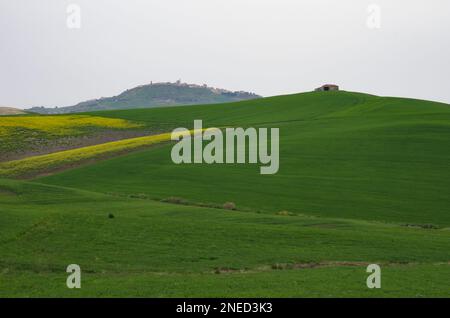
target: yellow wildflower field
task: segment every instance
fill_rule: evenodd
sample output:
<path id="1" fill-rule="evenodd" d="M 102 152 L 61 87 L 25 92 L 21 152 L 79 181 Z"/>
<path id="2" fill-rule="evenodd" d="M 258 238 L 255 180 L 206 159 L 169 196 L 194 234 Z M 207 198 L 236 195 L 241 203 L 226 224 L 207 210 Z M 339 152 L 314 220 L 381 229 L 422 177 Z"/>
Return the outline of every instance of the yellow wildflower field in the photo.
<path id="1" fill-rule="evenodd" d="M 65 135 L 73 133 L 83 128 L 91 127 L 100 128 L 124 129 L 140 127 L 140 125 L 126 120 L 102 117 L 98 116 L 80 115 L 60 115 L 56 116 L 25 116 L 3 117 L 0 118 L 0 137 L 6 137 L 11 129 L 21 128 L 39 131 L 57 135 Z"/>

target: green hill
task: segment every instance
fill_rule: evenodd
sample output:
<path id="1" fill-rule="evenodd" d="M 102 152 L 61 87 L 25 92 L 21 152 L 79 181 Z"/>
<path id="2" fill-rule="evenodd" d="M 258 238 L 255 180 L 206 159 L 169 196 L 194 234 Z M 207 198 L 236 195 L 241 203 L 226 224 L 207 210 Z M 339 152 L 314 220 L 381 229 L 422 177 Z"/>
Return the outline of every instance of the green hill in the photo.
<path id="1" fill-rule="evenodd" d="M 450 105 L 418 100 L 384 97 L 340 91 L 336 92 L 316 92 L 251 100 L 230 104 L 94 112 L 86 115 L 123 119 L 145 127 L 192 128 L 194 119 L 202 119 L 205 126 L 278 127 L 280 131 L 280 171 L 274 175 L 259 175 L 259 165 L 218 164 L 174 165 L 170 158 L 171 144 L 161 144 L 108 159 L 92 161 L 29 182 L 0 178 L 0 296 L 44 296 L 228 297 L 448 297 L 448 278 L 450 274 L 450 164 Z M 83 271 L 82 289 L 70 290 L 65 287 L 66 265 L 78 263 Z M 382 266 L 382 288 L 374 291 L 366 287 L 366 266 L 372 262 Z M 230 201 L 236 203 L 237 211 L 223 209 L 222 204 Z"/>
<path id="2" fill-rule="evenodd" d="M 260 176 L 258 165 L 174 165 L 170 158 L 171 145 L 147 150 L 44 178 L 42 182 L 86 189 L 93 191 L 125 193 L 144 193 L 153 198 L 180 197 L 195 201 L 213 203 L 232 201 L 242 208 L 272 213 L 283 210 L 322 216 L 424 224 L 431 223 L 444 226 L 450 226 L 450 197 L 446 194 L 450 184 L 448 159 L 450 155 L 450 107 L 446 104 L 398 98 L 386 98 L 347 92 L 310 93 L 261 99 L 229 105 L 199 106 L 111 112 L 101 112 L 102 115 L 150 124 L 156 122 L 191 128 L 194 119 L 203 119 L 205 126 L 259 126 L 280 128 L 280 171 L 274 176 Z"/>
<path id="3" fill-rule="evenodd" d="M 116 96 L 103 98 L 82 102 L 72 106 L 55 108 L 33 107 L 28 111 L 44 114 L 59 114 L 85 112 L 101 110 L 107 110 L 137 108 L 148 108 L 162 106 L 204 104 L 223 103 L 250 99 L 261 98 L 257 94 L 240 91 L 231 92 L 227 90 L 214 88 L 203 85 L 187 84 L 178 82 L 176 83 L 158 83 L 143 85 L 127 90 Z"/>

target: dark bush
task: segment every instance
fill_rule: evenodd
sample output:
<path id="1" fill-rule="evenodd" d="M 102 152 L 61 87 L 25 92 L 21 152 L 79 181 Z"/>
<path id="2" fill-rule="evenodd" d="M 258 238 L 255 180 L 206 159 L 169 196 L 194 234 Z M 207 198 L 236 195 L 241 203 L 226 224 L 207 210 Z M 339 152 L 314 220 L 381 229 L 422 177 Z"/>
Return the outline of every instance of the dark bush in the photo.
<path id="1" fill-rule="evenodd" d="M 277 215 L 284 216 L 294 216 L 297 214 L 288 211 L 282 210 L 284 211 L 280 211 L 276 213 Z"/>
<path id="2" fill-rule="evenodd" d="M 148 199 L 149 197 L 147 195 L 142 193 L 137 193 L 139 194 L 131 194 L 127 197 L 131 198 L 144 199 Z"/>
<path id="3" fill-rule="evenodd" d="M 168 198 L 160 200 L 163 202 L 175 204 L 188 204 L 190 203 L 186 200 L 178 197 L 170 197 Z"/>

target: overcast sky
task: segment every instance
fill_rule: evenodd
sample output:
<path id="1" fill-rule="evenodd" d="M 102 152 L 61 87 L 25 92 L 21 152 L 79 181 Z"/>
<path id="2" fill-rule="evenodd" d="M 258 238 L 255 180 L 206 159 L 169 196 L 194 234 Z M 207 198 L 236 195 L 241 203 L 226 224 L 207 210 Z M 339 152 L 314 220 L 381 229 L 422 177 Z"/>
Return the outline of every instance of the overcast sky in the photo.
<path id="1" fill-rule="evenodd" d="M 305 0 L 38 0 L 0 0 L 0 105 L 20 107 L 39 106 L 66 106 L 88 99 L 115 95 L 128 88 L 154 81 L 173 81 L 180 79 L 184 82 L 203 84 L 234 90 L 247 90 L 266 96 L 308 91 L 324 83 L 338 83 L 344 90 L 365 92 L 382 95 L 411 97 L 450 102 L 450 0 Z M 71 3 L 78 4 L 81 10 L 81 29 L 68 28 L 66 8 Z M 380 28 L 376 28 L 376 11 L 368 11 L 368 5 L 375 3 L 380 7 Z"/>

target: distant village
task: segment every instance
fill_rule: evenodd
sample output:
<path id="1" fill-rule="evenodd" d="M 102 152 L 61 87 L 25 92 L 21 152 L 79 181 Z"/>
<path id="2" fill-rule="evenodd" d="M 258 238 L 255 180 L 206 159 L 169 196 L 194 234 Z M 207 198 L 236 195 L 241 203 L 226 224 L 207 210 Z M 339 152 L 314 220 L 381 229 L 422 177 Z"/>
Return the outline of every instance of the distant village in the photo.
<path id="1" fill-rule="evenodd" d="M 197 84 L 186 83 L 182 82 L 180 79 L 174 82 L 155 82 L 151 81 L 150 83 L 137 86 L 134 88 L 126 90 L 127 91 L 134 89 L 139 88 L 145 87 L 149 85 L 169 85 L 182 87 L 193 88 L 204 88 L 208 89 L 212 92 L 218 94 L 244 94 L 258 96 L 257 94 L 241 90 L 242 91 L 232 91 L 220 88 L 211 87 L 206 84 L 199 85 Z"/>

